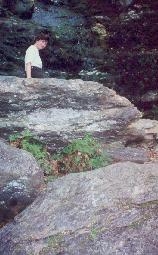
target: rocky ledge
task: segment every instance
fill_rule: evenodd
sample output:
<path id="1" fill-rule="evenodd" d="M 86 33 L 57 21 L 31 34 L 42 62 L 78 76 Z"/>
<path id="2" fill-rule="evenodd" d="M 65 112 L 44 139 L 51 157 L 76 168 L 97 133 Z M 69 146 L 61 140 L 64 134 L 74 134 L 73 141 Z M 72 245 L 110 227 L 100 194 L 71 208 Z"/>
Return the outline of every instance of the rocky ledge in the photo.
<path id="1" fill-rule="evenodd" d="M 28 129 L 43 142 L 45 143 L 50 151 L 54 151 L 62 147 L 74 138 L 82 137 L 87 133 L 91 133 L 102 145 L 114 160 L 127 162 L 114 163 L 110 166 L 89 172 L 70 174 L 49 183 L 47 188 L 39 194 L 43 181 L 43 176 L 35 161 L 29 153 L 11 147 L 2 140 L 0 144 L 0 171 L 1 177 L 0 191 L 1 197 L 0 204 L 3 211 L 11 212 L 13 216 L 35 200 L 30 206 L 14 218 L 13 222 L 3 227 L 0 232 L 0 254 L 7 255 L 17 254 L 22 255 L 32 254 L 36 255 L 53 254 L 73 255 L 114 254 L 120 255 L 125 254 L 131 255 L 136 254 L 158 254 L 156 234 L 157 220 L 156 214 L 158 197 L 157 183 L 158 177 L 157 145 L 158 133 L 158 121 L 141 119 L 141 113 L 125 98 L 119 96 L 112 90 L 107 88 L 96 82 L 78 80 L 38 79 L 25 79 L 13 77 L 6 77 L 0 76 L 0 136 L 4 139 L 8 139 L 11 134 Z"/>
<path id="2" fill-rule="evenodd" d="M 156 146 L 157 142 L 158 126 L 157 121 L 145 120 L 141 120 L 141 114 L 134 105 L 130 103 L 127 99 L 116 94 L 116 92 L 96 82 L 89 81 L 56 79 L 51 78 L 43 79 L 27 79 L 12 77 L 0 76 L 0 102 L 1 106 L 0 111 L 0 136 L 8 139 L 9 135 L 22 130 L 27 129 L 31 130 L 33 134 L 38 136 L 41 140 L 47 144 L 48 148 L 52 151 L 62 147 L 74 138 L 81 137 L 86 133 L 90 133 L 104 144 L 110 144 L 117 143 L 126 146 L 133 145 L 137 146 L 138 142 L 140 147 L 150 143 L 150 147 Z"/>
<path id="3" fill-rule="evenodd" d="M 154 255 L 158 254 L 158 248 L 157 231 L 158 223 L 157 219 L 158 199 L 158 163 L 140 164 L 127 162 L 110 165 L 104 168 L 88 172 L 73 174 L 58 179 L 48 185 L 48 189 L 39 196 L 32 205 L 15 218 L 14 222 L 5 226 L 0 233 L 0 254 L 7 255 L 11 255 L 15 254 L 24 255 L 36 254 L 41 255 L 84 255 L 82 254 L 93 255 L 97 254 L 104 255 L 119 255 L 126 254 L 131 255 L 136 254 L 145 255 L 150 254 Z"/>
<path id="4" fill-rule="evenodd" d="M 51 78 L 43 79 L 27 79 L 12 77 L 1 76 L 0 79 L 0 137 L 7 139 L 13 134 L 28 129 L 43 142 L 45 143 L 50 151 L 54 151 L 61 148 L 74 138 L 83 137 L 86 133 L 90 133 L 99 140 L 112 156 L 118 161 L 125 161 L 129 159 L 135 162 L 144 162 L 149 160 L 148 149 L 157 149 L 158 121 L 146 120 L 141 118 L 142 115 L 134 105 L 130 103 L 127 99 L 116 94 L 116 92 L 96 82 L 89 81 L 56 79 Z M 128 153 L 124 153 L 128 148 Z M 139 153 L 141 158 L 139 161 Z"/>

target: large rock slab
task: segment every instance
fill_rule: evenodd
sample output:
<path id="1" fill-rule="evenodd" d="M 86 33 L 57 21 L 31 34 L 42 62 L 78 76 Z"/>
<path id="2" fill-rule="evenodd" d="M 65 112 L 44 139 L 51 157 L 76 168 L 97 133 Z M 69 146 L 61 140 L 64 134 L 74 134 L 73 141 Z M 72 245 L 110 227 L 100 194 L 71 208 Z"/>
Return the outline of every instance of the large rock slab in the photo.
<path id="1" fill-rule="evenodd" d="M 20 211 L 34 201 L 44 183 L 43 178 L 43 174 L 32 155 L 25 151 L 12 147 L 0 140 L 0 225 L 6 222 L 12 218 Z"/>
<path id="2" fill-rule="evenodd" d="M 13 77 L 6 77 L 0 76 L 0 101 L 1 105 L 0 114 L 0 136 L 7 138 L 13 132 L 18 130 L 29 129 L 47 143 L 51 150 L 54 150 L 63 146 L 74 138 L 83 136 L 86 133 L 91 133 L 103 142 L 106 143 L 113 141 L 120 140 L 125 143 L 131 135 L 127 130 L 127 127 L 134 121 L 138 120 L 141 116 L 141 114 L 136 107 L 125 98 L 118 95 L 113 91 L 96 82 L 77 80 L 66 80 L 49 78 L 45 79 L 25 79 Z"/>
<path id="3" fill-rule="evenodd" d="M 73 174 L 60 178 L 49 184 L 48 189 L 37 198 L 28 208 L 15 218 L 14 222 L 5 226 L 0 233 L 0 253 L 4 255 L 11 255 L 15 254 L 24 255 L 30 254 L 51 255 L 59 254 L 68 255 L 93 255 L 97 254 L 104 255 L 119 255 L 126 254 L 131 255 L 135 254 L 146 255 L 150 254 L 154 255 L 158 254 L 158 242 L 157 233 L 158 221 L 157 217 L 158 197 L 158 163 L 140 164 L 127 162 L 114 164 L 105 168 L 83 173 Z"/>

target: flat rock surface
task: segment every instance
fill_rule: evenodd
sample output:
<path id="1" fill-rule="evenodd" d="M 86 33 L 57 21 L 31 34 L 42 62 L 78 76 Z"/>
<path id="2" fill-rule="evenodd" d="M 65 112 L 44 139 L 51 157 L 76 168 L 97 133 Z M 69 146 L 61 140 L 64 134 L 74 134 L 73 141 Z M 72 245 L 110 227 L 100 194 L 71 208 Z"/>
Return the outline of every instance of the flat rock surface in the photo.
<path id="1" fill-rule="evenodd" d="M 129 161 L 139 163 L 143 163 L 151 161 L 152 155 L 153 154 L 144 149 L 140 148 L 139 148 L 122 147 L 118 148 L 105 148 L 105 153 L 107 153 L 113 161 L 118 162 L 122 162 Z"/>
<path id="2" fill-rule="evenodd" d="M 23 255 L 37 254 L 44 255 L 48 254 L 79 255 L 87 254 L 88 255 L 98 254 L 103 255 L 126 254 L 131 255 L 135 254 L 146 255 L 158 255 L 157 215 L 158 203 L 158 163 L 139 164 L 127 162 L 124 163 L 118 163 L 93 171 L 75 174 L 71 174 L 64 177 L 60 178 L 49 184 L 47 190 L 40 195 L 28 208 L 15 218 L 14 222 L 5 226 L 0 232 L 0 254 L 6 255 L 10 255 L 14 254 Z"/>

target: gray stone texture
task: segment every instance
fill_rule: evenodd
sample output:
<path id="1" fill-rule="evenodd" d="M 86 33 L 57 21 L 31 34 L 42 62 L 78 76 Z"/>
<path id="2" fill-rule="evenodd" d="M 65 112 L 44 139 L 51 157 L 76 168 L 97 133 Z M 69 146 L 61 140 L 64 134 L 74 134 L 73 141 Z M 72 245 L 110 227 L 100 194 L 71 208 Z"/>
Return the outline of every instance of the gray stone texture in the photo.
<path id="1" fill-rule="evenodd" d="M 4 223 L 8 221 L 15 216 L 18 212 L 22 210 L 31 203 L 32 203 L 37 196 L 41 188 L 44 184 L 43 173 L 39 167 L 36 161 L 31 154 L 25 151 L 12 147 L 0 140 L 0 223 Z"/>
<path id="2" fill-rule="evenodd" d="M 91 255 L 95 254 L 103 255 L 126 254 L 131 255 L 135 254 L 146 255 L 150 254 L 154 255 L 158 254 L 157 231 L 158 181 L 158 163 L 139 164 L 127 162 L 125 163 L 119 163 L 100 169 L 88 172 L 73 174 L 60 178 L 49 184 L 47 190 L 37 198 L 33 204 L 15 218 L 14 222 L 4 227 L 0 233 L 0 253 L 4 255 L 23 254 L 37 254 L 44 255 L 48 254 Z"/>
<path id="3" fill-rule="evenodd" d="M 127 128 L 132 122 L 137 120 L 141 117 L 141 113 L 127 99 L 116 94 L 116 92 L 96 82 L 77 80 L 66 80 L 49 78 L 40 80 L 36 79 L 25 79 L 13 77 L 6 77 L 0 76 L 0 94 L 1 98 L 0 121 L 0 135 L 6 138 L 15 131 L 26 129 L 31 130 L 34 134 L 39 136 L 48 146 L 52 150 L 62 147 L 74 138 L 81 137 L 86 133 L 91 133 L 100 140 L 108 143 L 113 141 L 120 140 L 125 143 L 131 137 L 131 133 L 127 132 Z"/>

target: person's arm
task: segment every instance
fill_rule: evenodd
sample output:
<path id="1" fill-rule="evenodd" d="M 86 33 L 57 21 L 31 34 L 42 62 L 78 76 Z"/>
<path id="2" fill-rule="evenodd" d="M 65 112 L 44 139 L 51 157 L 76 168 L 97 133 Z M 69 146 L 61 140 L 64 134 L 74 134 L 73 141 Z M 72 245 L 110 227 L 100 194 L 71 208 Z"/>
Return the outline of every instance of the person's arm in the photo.
<path id="1" fill-rule="evenodd" d="M 26 76 L 27 78 L 31 78 L 31 62 L 30 62 L 26 64 Z"/>

